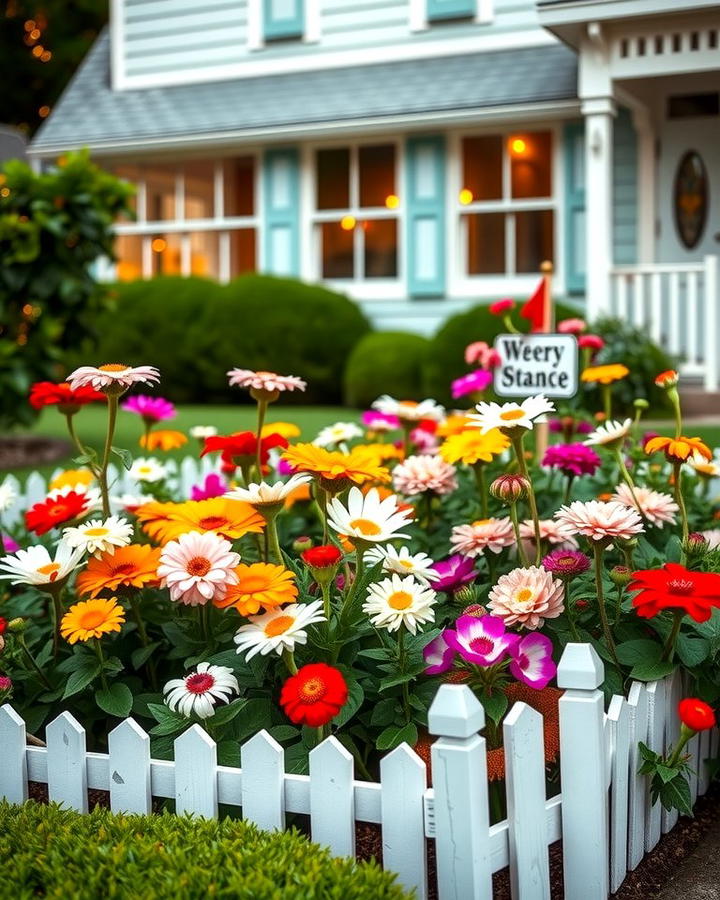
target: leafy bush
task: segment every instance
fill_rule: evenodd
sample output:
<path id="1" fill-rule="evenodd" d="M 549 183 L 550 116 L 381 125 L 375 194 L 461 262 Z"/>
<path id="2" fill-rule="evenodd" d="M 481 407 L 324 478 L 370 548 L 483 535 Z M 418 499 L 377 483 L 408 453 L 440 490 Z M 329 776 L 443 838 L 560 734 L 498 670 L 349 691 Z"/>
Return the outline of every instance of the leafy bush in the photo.
<path id="1" fill-rule="evenodd" d="M 35 413 L 26 401 L 31 383 L 41 380 L 56 380 L 64 350 L 91 332 L 96 315 L 105 303 L 106 289 L 95 282 L 90 265 L 101 256 L 113 257 L 112 221 L 126 209 L 131 187 L 91 163 L 86 153 L 69 154 L 57 167 L 40 175 L 18 160 L 7 162 L 0 171 L 0 329 L 3 338 L 0 364 L 0 424 L 5 427 L 30 422 Z"/>
<path id="2" fill-rule="evenodd" d="M 502 318 L 490 313 L 487 305 L 478 305 L 467 311 L 451 317 L 446 321 L 432 340 L 423 368 L 423 379 L 424 395 L 434 397 L 440 402 L 447 404 L 451 402 L 450 393 L 450 382 L 468 372 L 468 367 L 464 361 L 464 349 L 470 343 L 476 341 L 484 341 L 492 345 L 497 335 L 506 331 Z M 563 304 L 555 304 L 556 320 L 572 317 L 579 314 L 577 309 Z M 529 323 L 515 314 L 514 318 L 515 326 L 523 330 L 529 330 Z M 487 396 L 492 398 L 493 392 L 489 389 Z"/>
<path id="3" fill-rule="evenodd" d="M 345 404 L 354 407 L 366 407 L 380 395 L 386 393 L 398 398 L 414 400 L 423 399 L 422 368 L 430 346 L 430 341 L 422 336 L 401 332 L 379 332 L 365 335 L 354 348 L 347 362 L 343 382 Z"/>
<path id="4" fill-rule="evenodd" d="M 326 849 L 313 845 L 297 832 L 266 833 L 243 821 L 225 819 L 221 822 L 166 814 L 148 816 L 118 815 L 97 807 L 89 816 L 31 802 L 19 807 L 0 803 L 0 860 L 3 872 L 3 897 L 45 896 L 66 898 L 95 897 L 129 898 L 139 896 L 161 898 L 233 897 L 254 900 L 301 897 L 311 900 L 346 896 L 361 900 L 400 900 L 408 896 L 390 873 L 385 873 L 375 864 L 332 858 Z"/>

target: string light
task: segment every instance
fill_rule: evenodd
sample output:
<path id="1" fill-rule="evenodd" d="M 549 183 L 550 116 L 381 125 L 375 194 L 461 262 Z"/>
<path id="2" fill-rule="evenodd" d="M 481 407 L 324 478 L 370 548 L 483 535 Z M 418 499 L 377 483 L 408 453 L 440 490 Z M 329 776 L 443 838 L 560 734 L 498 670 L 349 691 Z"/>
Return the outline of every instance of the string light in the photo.
<path id="1" fill-rule="evenodd" d="M 347 215 L 342 218 L 340 222 L 340 226 L 343 230 L 348 231 L 352 231 L 356 225 L 356 221 L 355 216 Z"/>
<path id="2" fill-rule="evenodd" d="M 473 202 L 474 197 L 472 191 L 467 188 L 463 188 L 459 193 L 459 202 L 463 205 L 467 205 Z"/>
<path id="3" fill-rule="evenodd" d="M 167 247 L 167 242 L 162 238 L 156 238 L 152 240 L 151 246 L 152 250 L 157 253 L 161 253 L 165 251 Z"/>
<path id="4" fill-rule="evenodd" d="M 395 209 L 399 207 L 400 203 L 399 197 L 394 194 L 389 194 L 385 199 L 385 204 L 386 208 L 391 209 Z"/>
<path id="5" fill-rule="evenodd" d="M 527 145 L 525 140 L 521 138 L 511 138 L 510 144 L 512 153 L 516 155 L 523 155 L 527 149 Z"/>
<path id="6" fill-rule="evenodd" d="M 38 114 L 40 118 L 45 118 L 49 115 L 50 111 L 50 107 L 46 105 L 39 107 Z"/>

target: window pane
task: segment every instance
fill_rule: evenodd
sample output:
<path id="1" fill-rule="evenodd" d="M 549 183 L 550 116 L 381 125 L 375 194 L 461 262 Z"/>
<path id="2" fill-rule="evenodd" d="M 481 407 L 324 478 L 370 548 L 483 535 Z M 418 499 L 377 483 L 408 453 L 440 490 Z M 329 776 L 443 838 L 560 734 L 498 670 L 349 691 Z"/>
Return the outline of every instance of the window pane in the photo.
<path id="1" fill-rule="evenodd" d="M 322 278 L 333 279 L 354 278 L 353 249 L 354 231 L 343 229 L 338 221 L 331 223 L 322 223 L 321 228 L 322 254 Z"/>
<path id="2" fill-rule="evenodd" d="M 330 149 L 318 151 L 316 155 L 317 187 L 317 209 L 346 209 L 350 206 L 349 183 L 350 154 L 348 149 Z"/>
<path id="3" fill-rule="evenodd" d="M 121 179 L 130 182 L 137 192 L 138 183 L 141 177 L 141 171 L 139 166 L 129 165 L 123 165 L 121 166 L 111 166 L 108 170 Z M 137 212 L 137 197 L 135 192 L 128 199 L 128 204 L 133 211 Z M 117 221 L 132 221 L 132 218 L 127 216 L 120 216 Z"/>
<path id="4" fill-rule="evenodd" d="M 466 217 L 468 241 L 467 249 L 468 267 L 468 275 L 505 274 L 505 217 L 503 213 L 471 214 Z"/>
<path id="5" fill-rule="evenodd" d="M 115 251 L 117 258 L 116 276 L 119 281 L 130 281 L 142 277 L 142 237 L 138 235 L 121 235 L 116 238 Z"/>
<path id="6" fill-rule="evenodd" d="M 195 232 L 190 235 L 191 243 L 190 273 L 193 275 L 204 276 L 215 278 L 219 278 L 218 245 L 218 232 L 207 231 L 209 232 Z"/>
<path id="7" fill-rule="evenodd" d="M 513 198 L 549 197 L 552 193 L 552 138 L 550 132 L 535 132 L 511 136 L 508 141 L 508 150 L 511 161 L 511 189 Z"/>
<path id="8" fill-rule="evenodd" d="M 502 199 L 502 161 L 503 141 L 502 137 L 493 135 L 468 138 L 463 139 L 462 144 L 463 168 L 463 178 L 462 189 L 471 193 L 466 202 Z"/>
<path id="9" fill-rule="evenodd" d="M 254 176 L 254 159 L 250 157 L 243 157 L 224 161 L 224 217 L 243 216 L 254 216 L 255 199 Z"/>
<path id="10" fill-rule="evenodd" d="M 554 256 L 553 225 L 553 210 L 534 210 L 515 213 L 516 243 L 516 273 L 530 273 L 539 272 L 540 264 L 546 260 L 553 260 Z"/>
<path id="11" fill-rule="evenodd" d="M 360 191 L 359 206 L 364 207 L 386 207 L 387 203 L 387 198 L 395 195 L 395 149 L 393 145 L 364 146 L 359 149 L 359 175 Z"/>
<path id="12" fill-rule="evenodd" d="M 230 232 L 230 276 L 235 277 L 247 272 L 254 272 L 256 268 L 256 229 L 239 229 Z"/>
<path id="13" fill-rule="evenodd" d="M 152 275 L 172 275 L 181 274 L 181 243 L 179 234 L 174 234 L 154 235 L 151 240 L 152 260 Z"/>
<path id="14" fill-rule="evenodd" d="M 146 215 L 147 221 L 155 221 L 174 220 L 176 216 L 175 197 L 176 173 L 175 167 L 159 168 L 144 168 L 144 175 L 146 182 Z"/>
<path id="15" fill-rule="evenodd" d="M 184 215 L 186 219 L 209 218 L 214 217 L 214 174 L 215 166 L 213 161 L 198 161 L 186 163 L 184 167 Z"/>
<path id="16" fill-rule="evenodd" d="M 365 221 L 362 224 L 364 235 L 364 274 L 366 278 L 384 278 L 397 276 L 397 221 L 393 219 Z"/>

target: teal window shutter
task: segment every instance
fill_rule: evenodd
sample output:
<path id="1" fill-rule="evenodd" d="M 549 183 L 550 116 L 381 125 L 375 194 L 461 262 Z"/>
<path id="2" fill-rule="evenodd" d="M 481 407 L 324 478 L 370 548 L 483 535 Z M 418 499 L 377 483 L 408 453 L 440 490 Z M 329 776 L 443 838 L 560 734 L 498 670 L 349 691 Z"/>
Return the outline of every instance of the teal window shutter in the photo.
<path id="1" fill-rule="evenodd" d="M 284 148 L 265 151 L 263 165 L 263 213 L 262 270 L 268 274 L 299 276 L 299 209 L 300 201 L 299 178 L 299 154 L 296 148 Z"/>
<path id="2" fill-rule="evenodd" d="M 427 4 L 427 17 L 428 21 L 436 21 L 446 19 L 462 18 L 474 16 L 476 12 L 476 0 L 426 0 Z"/>
<path id="3" fill-rule="evenodd" d="M 585 292 L 586 284 L 586 223 L 585 200 L 585 131 L 583 122 L 573 122 L 566 124 L 564 131 L 565 185 L 565 243 L 566 265 L 566 285 L 568 293 L 581 294 Z"/>
<path id="4" fill-rule="evenodd" d="M 305 31 L 305 19 L 304 0 L 263 0 L 264 32 L 265 41 L 297 38 L 301 38 Z"/>
<path id="5" fill-rule="evenodd" d="M 443 296 L 445 292 L 446 264 L 445 253 L 445 141 L 442 135 L 410 138 L 406 145 L 406 233 L 408 280 L 408 294 L 417 298 Z"/>

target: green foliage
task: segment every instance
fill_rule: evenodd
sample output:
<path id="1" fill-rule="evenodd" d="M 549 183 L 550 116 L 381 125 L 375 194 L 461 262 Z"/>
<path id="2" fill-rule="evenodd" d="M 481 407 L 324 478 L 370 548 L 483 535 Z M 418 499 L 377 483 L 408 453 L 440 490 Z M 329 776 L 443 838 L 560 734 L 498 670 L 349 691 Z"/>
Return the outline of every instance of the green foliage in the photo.
<path id="1" fill-rule="evenodd" d="M 29 897 L 38 895 L 64 898 L 101 897 L 132 898 L 141 895 L 155 900 L 211 896 L 266 900 L 295 897 L 311 900 L 351 897 L 355 900 L 401 900 L 409 895 L 396 883 L 394 874 L 383 872 L 375 862 L 360 863 L 347 859 L 333 859 L 328 850 L 312 844 L 296 831 L 264 833 L 248 822 L 229 819 L 214 821 L 166 814 L 148 816 L 120 815 L 98 808 L 88 815 L 31 802 L 22 806 L 0 805 L 0 861 L 3 871 L 3 896 Z"/>
<path id="2" fill-rule="evenodd" d="M 0 422 L 4 427 L 31 421 L 33 413 L 26 400 L 31 383 L 40 380 L 56 380 L 64 348 L 88 335 L 97 312 L 104 306 L 106 291 L 96 283 L 90 265 L 101 256 L 113 257 L 111 224 L 125 207 L 132 188 L 92 164 L 86 152 L 68 155 L 63 164 L 41 175 L 17 160 L 6 163 L 0 176 L 4 193 L 0 194 L 0 331 L 3 339 L 0 348 Z"/>
<path id="3" fill-rule="evenodd" d="M 422 369 L 430 347 L 430 341 L 422 336 L 401 332 L 378 332 L 365 335 L 356 345 L 348 359 L 343 382 L 345 403 L 352 407 L 367 407 L 382 394 L 386 393 L 397 398 L 412 400 L 424 399 L 422 380 Z"/>

